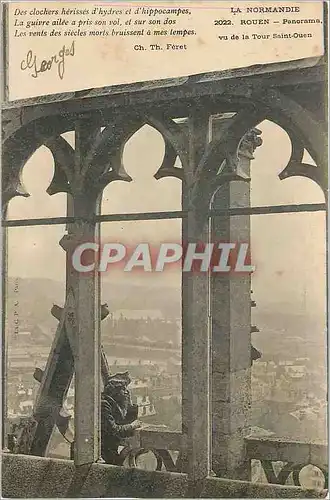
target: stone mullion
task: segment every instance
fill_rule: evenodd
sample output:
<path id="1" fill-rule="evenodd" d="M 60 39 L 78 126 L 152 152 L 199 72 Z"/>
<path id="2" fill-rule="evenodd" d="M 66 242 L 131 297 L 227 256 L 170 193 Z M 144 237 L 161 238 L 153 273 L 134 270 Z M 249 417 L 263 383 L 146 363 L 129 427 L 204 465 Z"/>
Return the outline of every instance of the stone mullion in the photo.
<path id="1" fill-rule="evenodd" d="M 191 271 L 184 273 L 184 302 L 183 361 L 184 396 L 188 399 L 183 401 L 184 424 L 187 430 L 187 452 L 189 483 L 189 495 L 198 496 L 203 479 L 209 475 L 210 469 L 210 446 L 209 383 L 209 356 L 208 293 L 208 274 Z M 203 154 L 208 140 L 209 128 L 209 115 L 197 113 L 189 117 L 189 163 L 188 182 L 192 177 Z M 208 223 L 207 218 L 203 229 L 199 228 L 196 210 L 189 210 L 185 229 L 188 243 L 207 242 L 208 234 Z"/>
<path id="2" fill-rule="evenodd" d="M 68 291 L 67 302 L 68 306 L 66 327 L 69 337 L 74 357 L 75 385 L 75 414 L 74 418 L 75 434 L 74 459 L 77 465 L 94 462 L 99 458 L 100 452 L 99 448 L 100 404 L 100 336 L 99 315 L 100 303 L 97 272 L 92 272 L 85 275 L 74 269 L 71 264 L 71 274 L 68 280 Z M 79 235 L 74 241 L 74 245 L 78 245 L 82 241 L 97 239 L 97 231 L 94 224 L 86 222 L 79 229 Z M 68 315 L 73 314 L 72 322 Z M 83 235 L 81 240 L 81 229 L 83 229 Z M 72 236 L 76 236 L 75 228 Z"/>
<path id="3" fill-rule="evenodd" d="M 187 278 L 187 273 L 181 272 L 181 279 L 182 282 L 181 287 L 182 291 L 181 310 L 182 318 L 181 323 L 182 327 L 181 344 L 182 386 L 182 433 L 186 435 L 189 416 L 189 407 L 188 402 L 189 396 L 188 359 L 189 355 L 188 346 L 188 331 L 189 326 L 188 322 L 189 314 L 189 284 Z M 193 181 L 193 165 L 190 161 L 183 169 L 182 192 L 182 211 L 188 211 L 189 205 L 189 187 Z M 188 241 L 188 219 L 184 217 L 182 221 L 181 235 L 182 239 L 182 246 Z M 180 126 L 185 128 L 187 138 L 189 133 L 188 122 L 188 118 L 187 121 Z M 189 150 L 189 144 L 187 144 L 187 150 Z"/>
<path id="4" fill-rule="evenodd" d="M 248 474 L 249 468 L 246 460 L 244 438 L 249 428 L 249 413 L 251 401 L 251 301 L 250 297 L 251 279 L 249 274 L 231 274 L 213 274 L 211 278 L 212 350 L 212 418 L 213 436 L 212 441 L 213 449 L 212 464 L 214 472 L 219 476 L 235 479 L 249 479 Z M 250 243 L 250 217 L 245 215 L 237 217 L 226 216 L 212 217 L 211 232 L 213 242 Z M 227 209 L 231 207 L 250 207 L 250 186 L 248 182 L 233 182 L 223 185 L 215 195 L 212 209 Z M 239 153 L 239 168 L 248 178 L 250 175 L 250 163 L 253 158 L 252 153 L 255 147 L 260 145 L 259 131 L 251 133 L 242 141 Z M 215 120 L 213 127 L 213 133 L 221 135 L 222 120 Z"/>
<path id="5" fill-rule="evenodd" d="M 67 264 L 69 268 L 67 275 L 67 293 L 66 302 L 67 306 L 66 327 L 74 357 L 75 383 L 75 408 L 74 423 L 75 429 L 74 452 L 74 460 L 77 466 L 97 461 L 100 456 L 100 385 L 101 381 L 100 366 L 100 298 L 99 275 L 97 269 L 97 252 L 93 256 L 96 265 L 93 271 L 86 273 L 82 273 L 74 268 L 70 258 L 72 253 L 79 244 L 86 242 L 99 243 L 99 224 L 92 221 L 99 213 L 100 197 L 95 194 L 93 187 L 85 182 L 88 166 L 83 167 L 83 163 L 86 152 L 86 147 L 88 123 L 79 121 L 76 125 L 75 136 L 75 176 L 71 190 L 72 194 L 73 216 L 80 221 L 70 225 L 70 232 L 64 246 L 68 254 Z"/>

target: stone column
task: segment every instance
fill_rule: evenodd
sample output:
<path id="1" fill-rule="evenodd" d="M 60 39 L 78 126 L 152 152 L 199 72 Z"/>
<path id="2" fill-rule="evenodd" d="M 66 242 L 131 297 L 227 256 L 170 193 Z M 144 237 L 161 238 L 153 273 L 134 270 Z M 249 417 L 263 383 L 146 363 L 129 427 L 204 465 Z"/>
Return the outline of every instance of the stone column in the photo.
<path id="1" fill-rule="evenodd" d="M 204 478 L 209 475 L 211 454 L 210 441 L 209 369 L 209 348 L 208 283 L 208 277 L 206 273 L 192 271 L 183 272 L 183 336 L 182 340 L 183 394 L 182 400 L 183 406 L 183 433 L 187 435 L 187 459 L 186 468 L 189 478 L 188 497 L 199 497 Z M 184 185 L 188 187 L 191 183 L 200 160 L 205 150 L 209 135 L 209 114 L 197 113 L 189 116 L 189 157 L 188 168 L 185 172 Z M 207 242 L 208 234 L 208 222 L 206 216 L 204 228 L 198 227 L 195 211 L 190 210 L 187 219 L 183 224 L 183 238 L 185 243 Z M 183 205 L 185 209 L 188 201 L 184 197 Z"/>
<path id="2" fill-rule="evenodd" d="M 251 401 L 250 373 L 251 365 L 251 274 L 229 272 L 231 273 L 212 273 L 210 280 L 211 325 L 212 347 L 212 469 L 218 476 L 239 479 L 249 479 L 249 468 L 245 461 L 244 436 L 249 428 L 249 412 Z M 211 242 L 250 243 L 250 215 L 234 216 L 224 215 L 211 217 Z M 224 209 L 250 206 L 250 182 L 235 181 L 224 185 L 215 193 L 212 209 Z M 239 168 L 245 175 L 250 176 L 250 166 L 254 149 L 261 144 L 260 131 L 254 129 L 242 140 L 239 152 Z M 220 135 L 226 118 L 215 118 L 213 122 L 212 131 L 213 135 Z"/>
<path id="3" fill-rule="evenodd" d="M 89 162 L 85 160 L 93 149 L 94 136 L 99 130 L 98 124 L 87 119 L 78 119 L 75 124 L 74 176 L 71 182 L 72 204 L 72 212 L 77 221 L 71 225 L 67 240 L 62 242 L 62 246 L 67 252 L 68 262 L 65 326 L 73 354 L 75 375 L 75 416 L 74 459 L 76 466 L 96 462 L 100 456 L 100 406 L 101 372 L 100 327 L 101 316 L 99 274 L 97 270 L 97 253 L 88 259 L 90 263 L 94 262 L 95 266 L 93 270 L 83 273 L 75 269 L 71 260 L 72 253 L 78 245 L 85 242 L 99 244 L 99 226 L 95 221 L 95 217 L 99 215 L 102 190 L 92 178 L 92 172 L 97 177 L 97 167 L 93 168 L 93 160 Z"/>

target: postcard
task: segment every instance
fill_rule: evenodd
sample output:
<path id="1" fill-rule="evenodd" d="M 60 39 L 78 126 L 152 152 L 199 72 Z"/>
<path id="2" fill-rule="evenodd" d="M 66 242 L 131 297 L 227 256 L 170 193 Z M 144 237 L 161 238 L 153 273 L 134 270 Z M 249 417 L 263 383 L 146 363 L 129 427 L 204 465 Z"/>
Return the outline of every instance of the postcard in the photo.
<path id="1" fill-rule="evenodd" d="M 328 159 L 327 140 L 327 3 L 320 0 L 250 1 L 204 0 L 158 1 L 3 1 L 2 8 L 2 255 L 2 498 L 326 498 L 328 489 L 327 396 L 327 296 L 326 209 Z"/>

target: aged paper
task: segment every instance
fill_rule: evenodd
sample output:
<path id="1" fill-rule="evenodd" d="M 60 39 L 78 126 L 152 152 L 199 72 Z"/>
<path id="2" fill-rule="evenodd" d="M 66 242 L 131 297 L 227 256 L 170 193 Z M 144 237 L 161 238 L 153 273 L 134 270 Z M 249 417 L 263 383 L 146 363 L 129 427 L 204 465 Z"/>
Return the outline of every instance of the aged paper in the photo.
<path id="1" fill-rule="evenodd" d="M 2 360 L 2 494 L 4 498 L 217 498 L 326 497 L 328 485 L 326 259 L 327 127 L 327 3 L 320 1 L 192 1 L 175 2 L 79 2 L 15 1 L 2 3 L 3 52 L 2 149 Z"/>
<path id="2" fill-rule="evenodd" d="M 14 2 L 8 5 L 9 66 L 8 71 L 9 99 L 32 97 L 40 95 L 157 79 L 180 77 L 200 73 L 225 70 L 259 64 L 274 63 L 323 55 L 323 5 L 320 1 L 302 2 L 284 2 L 279 5 L 242 2 L 185 2 L 181 8 L 169 3 L 155 3 L 144 5 L 114 4 L 67 3 Z M 53 68 L 43 72 L 42 61 L 50 61 L 57 56 L 58 64 L 48 63 Z"/>

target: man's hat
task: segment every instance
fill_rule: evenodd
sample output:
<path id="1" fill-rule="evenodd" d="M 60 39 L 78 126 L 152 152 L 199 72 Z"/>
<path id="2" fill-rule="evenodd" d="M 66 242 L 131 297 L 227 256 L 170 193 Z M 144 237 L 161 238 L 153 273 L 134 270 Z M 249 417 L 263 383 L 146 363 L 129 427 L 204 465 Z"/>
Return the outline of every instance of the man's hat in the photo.
<path id="1" fill-rule="evenodd" d="M 104 391 L 107 392 L 112 392 L 128 386 L 131 382 L 130 376 L 128 371 L 126 372 L 120 373 L 114 374 L 116 375 L 109 376 L 105 384 Z"/>

